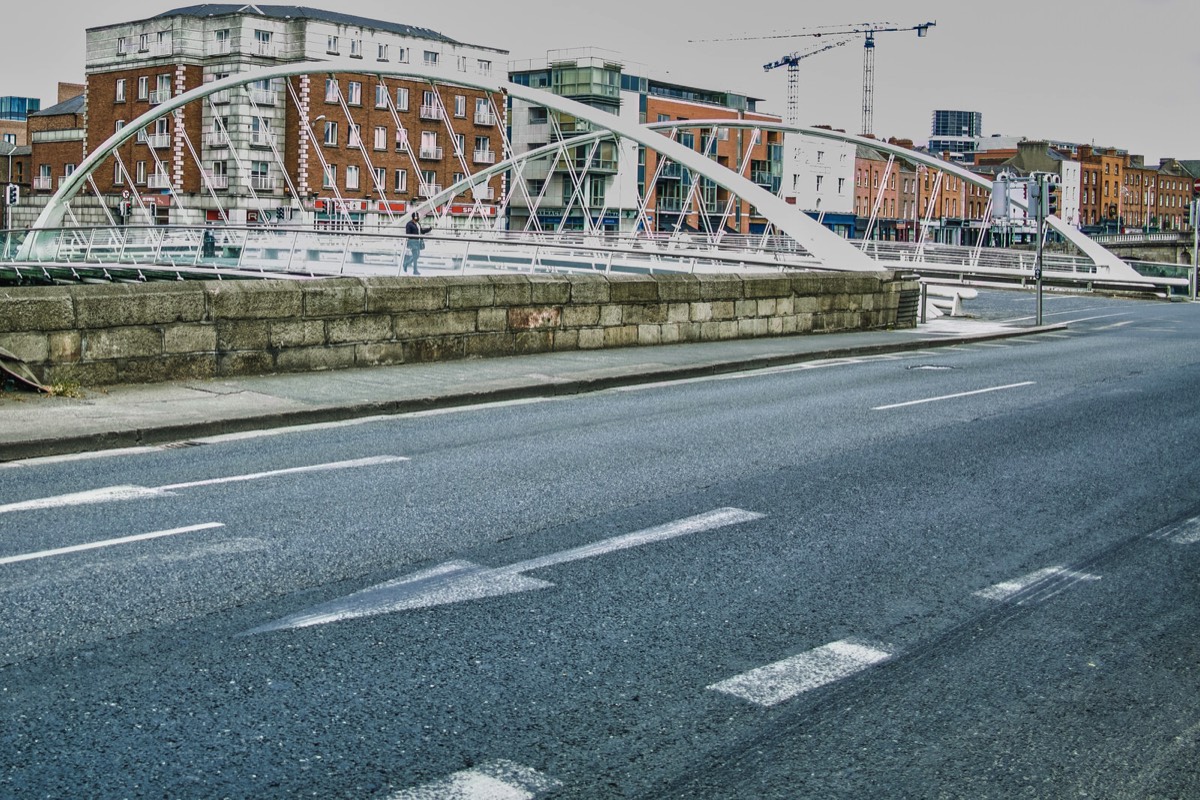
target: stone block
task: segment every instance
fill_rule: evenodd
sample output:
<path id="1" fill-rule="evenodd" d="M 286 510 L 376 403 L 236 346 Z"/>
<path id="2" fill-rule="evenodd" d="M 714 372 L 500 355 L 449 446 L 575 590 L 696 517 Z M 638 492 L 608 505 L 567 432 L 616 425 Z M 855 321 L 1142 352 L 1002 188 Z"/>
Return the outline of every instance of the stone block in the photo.
<path id="1" fill-rule="evenodd" d="M 579 331 L 579 335 L 578 346 L 580 350 L 591 349 L 599 349 L 605 346 L 604 328 L 584 328 Z"/>
<path id="2" fill-rule="evenodd" d="M 160 329 L 145 327 L 128 327 L 107 329 L 85 332 L 82 343 L 83 360 L 90 361 L 147 358 L 157 358 L 163 355 L 163 335 Z"/>
<path id="3" fill-rule="evenodd" d="M 487 276 L 465 276 L 463 277 L 445 278 L 447 293 L 447 306 L 451 309 L 477 309 L 495 306 L 495 286 Z"/>
<path id="4" fill-rule="evenodd" d="M 435 311 L 447 308 L 447 291 L 445 285 L 432 279 L 428 280 L 421 279 L 372 277 L 364 279 L 363 283 L 366 288 L 366 309 L 368 313 L 399 313 L 415 311 Z"/>
<path id="5" fill-rule="evenodd" d="M 480 332 L 498 332 L 507 330 L 508 318 L 508 313 L 506 307 L 492 307 L 488 308 L 482 308 L 478 310 L 476 330 Z"/>
<path id="6" fill-rule="evenodd" d="M 290 348 L 279 352 L 276 357 L 276 369 L 281 372 L 322 371 L 347 368 L 355 365 L 356 345 L 342 345 L 301 348 Z"/>
<path id="7" fill-rule="evenodd" d="M 513 307 L 508 309 L 508 318 L 507 323 L 509 330 L 516 332 L 535 330 L 546 330 L 558 328 L 561 324 L 563 309 L 559 307 Z"/>
<path id="8" fill-rule="evenodd" d="M 691 318 L 691 304 L 686 302 L 677 302 L 668 304 L 667 317 L 666 322 L 670 324 L 676 324 L 689 322 Z"/>
<path id="9" fill-rule="evenodd" d="M 614 303 L 656 303 L 658 299 L 658 287 L 655 277 L 647 275 L 609 275 L 610 301 Z"/>
<path id="10" fill-rule="evenodd" d="M 207 324 L 178 324 L 165 327 L 163 331 L 163 341 L 164 351 L 169 354 L 196 353 L 214 353 L 217 348 L 217 339 L 215 327 Z"/>
<path id="11" fill-rule="evenodd" d="M 658 299 L 663 302 L 670 302 L 674 303 L 700 301 L 700 280 L 696 275 L 674 274 L 661 274 L 655 276 L 658 282 Z"/>
<path id="12" fill-rule="evenodd" d="M 792 294 L 798 298 L 805 297 L 814 297 L 823 293 L 826 277 L 826 273 L 806 272 L 793 273 L 790 278 L 792 289 Z"/>
<path id="13" fill-rule="evenodd" d="M 791 296 L 777 298 L 775 301 L 775 309 L 773 313 L 780 316 L 787 316 L 795 313 L 795 298 Z"/>
<path id="14" fill-rule="evenodd" d="M 215 285 L 209 294 L 213 319 L 217 321 L 285 319 L 302 317 L 304 296 L 301 283 L 293 281 L 269 281 L 226 281 Z M 207 286 L 214 286 L 210 281 Z"/>
<path id="15" fill-rule="evenodd" d="M 556 332 L 551 330 L 529 330 L 515 333 L 514 354 L 524 354 L 553 352 Z"/>
<path id="16" fill-rule="evenodd" d="M 804 314 L 815 314 L 821 310 L 821 304 L 819 296 L 804 296 L 800 297 L 796 297 L 794 301 L 794 309 L 795 313 Z"/>
<path id="17" fill-rule="evenodd" d="M 477 337 L 460 335 L 417 339 L 404 342 L 405 362 L 419 363 L 461 359 L 465 356 L 465 344 L 466 340 Z"/>
<path id="18" fill-rule="evenodd" d="M 33 370 L 43 383 L 49 384 L 64 383 L 75 383 L 81 386 L 104 386 L 118 383 L 116 361 L 103 361 L 90 363 L 52 364 L 41 369 L 33 368 Z"/>
<path id="19" fill-rule="evenodd" d="M 780 296 L 791 295 L 791 278 L 783 276 L 753 276 L 743 278 L 743 297 L 751 299 L 771 298 Z"/>
<path id="20" fill-rule="evenodd" d="M 625 306 L 622 311 L 622 323 L 638 325 L 661 325 L 667 321 L 668 311 L 668 306 L 664 304 L 653 304 L 645 305 L 635 304 Z"/>
<path id="21" fill-rule="evenodd" d="M 412 313 L 396 315 L 392 321 L 396 339 L 409 340 L 420 340 L 432 337 L 457 335 L 461 336 L 476 332 L 478 313 L 471 311 L 462 310 L 437 313 Z"/>
<path id="22" fill-rule="evenodd" d="M 738 275 L 716 274 L 699 276 L 700 299 L 707 301 L 719 300 L 728 301 L 743 299 L 743 279 Z"/>
<path id="23" fill-rule="evenodd" d="M 217 357 L 217 376 L 263 375 L 276 372 L 274 358 L 271 353 L 263 350 L 252 351 L 218 352 Z"/>
<path id="24" fill-rule="evenodd" d="M 540 275 L 529 275 L 531 294 L 531 305 L 560 305 L 571 302 L 572 283 L 563 277 Z"/>
<path id="25" fill-rule="evenodd" d="M 618 347 L 633 346 L 637 344 L 638 338 L 638 326 L 631 325 L 603 328 L 604 335 L 603 342 L 603 347 Z"/>
<path id="26" fill-rule="evenodd" d="M 656 324 L 642 324 L 638 326 L 637 342 L 640 345 L 646 346 L 651 345 L 659 345 L 662 341 L 662 335 L 661 326 Z"/>
<path id="27" fill-rule="evenodd" d="M 768 334 L 772 336 L 778 336 L 783 334 L 783 318 L 776 316 L 771 317 L 766 319 L 768 326 Z"/>
<path id="28" fill-rule="evenodd" d="M 756 316 L 763 317 L 772 317 L 776 315 L 777 300 L 773 298 L 768 299 L 761 299 L 757 301 Z"/>
<path id="29" fill-rule="evenodd" d="M 9 287 L 0 289 L 0 332 L 45 332 L 76 329 L 73 299 L 69 287 Z"/>
<path id="30" fill-rule="evenodd" d="M 155 383 L 180 380 L 196 380 L 216 377 L 217 358 L 215 353 L 177 353 L 156 358 L 138 359 L 120 359 L 116 361 L 116 382 L 121 383 L 136 384 Z"/>
<path id="31" fill-rule="evenodd" d="M 76 325 L 81 329 L 161 325 L 183 322 L 199 322 L 208 318 L 208 295 L 203 284 L 192 282 L 160 282 L 141 284 L 92 285 L 72 287 L 72 295 L 74 300 Z"/>
<path id="32" fill-rule="evenodd" d="M 360 279 L 332 279 L 306 282 L 302 284 L 304 314 L 305 318 L 347 316 L 361 314 L 366 311 L 366 287 Z"/>
<path id="33" fill-rule="evenodd" d="M 325 342 L 325 323 L 318 319 L 306 320 L 270 321 L 268 325 L 269 346 L 280 348 L 305 347 L 321 345 Z"/>
<path id="34" fill-rule="evenodd" d="M 600 323 L 600 305 L 568 305 L 563 308 L 562 326 L 567 329 L 598 326 Z"/>
<path id="35" fill-rule="evenodd" d="M 224 351 L 264 350 L 270 346 L 270 323 L 265 320 L 257 320 L 251 321 L 218 319 L 215 324 L 217 339 L 217 350 Z"/>
<path id="36" fill-rule="evenodd" d="M 701 329 L 701 341 L 715 341 L 719 339 L 720 327 L 720 323 L 716 321 L 708 321 L 700 323 Z"/>
<path id="37" fill-rule="evenodd" d="M 0 347 L 27 364 L 39 364 L 50 360 L 50 337 L 44 333 L 0 333 Z"/>
<path id="38" fill-rule="evenodd" d="M 325 323 L 326 329 L 326 342 L 331 345 L 388 341 L 393 338 L 392 317 L 384 315 L 370 316 L 349 317 L 329 320 Z"/>
<path id="39" fill-rule="evenodd" d="M 713 318 L 713 310 L 712 303 L 708 302 L 695 302 L 690 304 L 690 321 L 698 323 L 710 322 Z"/>
<path id="40" fill-rule="evenodd" d="M 576 329 L 570 329 L 568 330 L 560 330 L 555 332 L 553 346 L 555 351 L 573 351 L 579 349 L 580 330 Z"/>
<path id="41" fill-rule="evenodd" d="M 516 347 L 516 334 L 505 332 L 488 332 L 465 337 L 464 343 L 464 355 L 469 358 L 474 357 L 500 357 L 512 355 Z"/>
<path id="42" fill-rule="evenodd" d="M 712 313 L 712 319 L 717 321 L 734 319 L 736 315 L 736 308 L 735 301 L 717 301 L 711 303 Z"/>
<path id="43" fill-rule="evenodd" d="M 572 304 L 599 304 L 608 303 L 611 298 L 609 279 L 602 276 L 576 275 L 567 276 L 567 281 L 570 286 L 570 300 Z"/>
<path id="44" fill-rule="evenodd" d="M 405 356 L 403 342 L 372 342 L 356 345 L 354 362 L 356 366 L 364 367 L 394 365 L 404 363 Z"/>
<path id="45" fill-rule="evenodd" d="M 758 301 L 751 299 L 749 300 L 741 300 L 733 301 L 734 310 L 732 315 L 737 319 L 742 319 L 755 317 L 758 312 Z"/>
<path id="46" fill-rule="evenodd" d="M 56 331 L 49 334 L 48 339 L 49 348 L 48 361 L 57 364 L 68 364 L 78 362 L 82 357 L 82 335 L 77 331 Z"/>
<path id="47" fill-rule="evenodd" d="M 520 275 L 488 276 L 493 288 L 495 306 L 532 305 L 532 292 L 529 277 Z"/>
<path id="48" fill-rule="evenodd" d="M 738 338 L 757 338 L 769 335 L 768 321 L 764 318 L 749 318 L 737 320 L 737 334 Z"/>
<path id="49" fill-rule="evenodd" d="M 739 334 L 739 323 L 735 320 L 721 321 L 717 323 L 718 327 L 718 339 L 723 340 L 729 340 L 738 338 Z"/>
<path id="50" fill-rule="evenodd" d="M 600 308 L 600 313 L 599 324 L 603 327 L 614 327 L 622 324 L 623 316 L 623 307 L 619 305 L 605 305 Z"/>

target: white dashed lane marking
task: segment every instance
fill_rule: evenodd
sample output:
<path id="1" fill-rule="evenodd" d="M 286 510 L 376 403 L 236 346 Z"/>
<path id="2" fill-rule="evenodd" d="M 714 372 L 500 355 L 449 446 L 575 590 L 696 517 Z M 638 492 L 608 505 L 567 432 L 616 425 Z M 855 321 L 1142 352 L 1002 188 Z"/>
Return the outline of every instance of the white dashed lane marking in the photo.
<path id="1" fill-rule="evenodd" d="M 439 781 L 421 786 L 403 790 L 390 796 L 388 800 L 533 800 L 561 787 L 561 783 L 537 771 L 510 761 L 497 760 L 473 769 L 454 773 Z"/>
<path id="2" fill-rule="evenodd" d="M 1026 591 L 1040 586 L 1042 590 L 1021 601 L 1022 603 L 1045 600 L 1078 583 L 1100 581 L 1100 576 L 1070 570 L 1064 567 L 1058 566 L 1040 570 L 1010 581 L 1005 581 L 975 592 L 974 596 L 993 601 L 1004 601 Z"/>
<path id="3" fill-rule="evenodd" d="M 208 523 L 197 525 L 89 543 L 31 553 L 15 556 L 0 558 L 0 565 L 29 561 L 84 551 L 105 548 L 120 545 L 224 527 L 223 523 Z"/>
<path id="4" fill-rule="evenodd" d="M 888 651 L 843 640 L 829 644 L 711 685 L 706 688 L 735 696 L 764 707 L 780 704 L 800 694 L 837 682 L 889 659 L 893 654 Z"/>

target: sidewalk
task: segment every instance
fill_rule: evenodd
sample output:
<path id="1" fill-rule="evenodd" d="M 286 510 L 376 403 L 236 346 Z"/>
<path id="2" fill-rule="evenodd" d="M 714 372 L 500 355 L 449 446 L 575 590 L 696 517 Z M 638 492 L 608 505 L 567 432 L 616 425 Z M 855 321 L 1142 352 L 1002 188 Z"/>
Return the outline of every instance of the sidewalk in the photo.
<path id="1" fill-rule="evenodd" d="M 147 385 L 124 385 L 85 390 L 81 398 L 51 397 L 21 392 L 0 393 L 0 462 L 105 449 L 161 444 L 248 430 L 342 420 L 497 401 L 569 394 L 655 381 L 679 379 L 811 361 L 902 352 L 1058 330 L 1066 326 L 1019 327 L 979 321 L 941 319 L 913 330 L 831 334 L 571 352 L 311 373 L 229 378 Z"/>

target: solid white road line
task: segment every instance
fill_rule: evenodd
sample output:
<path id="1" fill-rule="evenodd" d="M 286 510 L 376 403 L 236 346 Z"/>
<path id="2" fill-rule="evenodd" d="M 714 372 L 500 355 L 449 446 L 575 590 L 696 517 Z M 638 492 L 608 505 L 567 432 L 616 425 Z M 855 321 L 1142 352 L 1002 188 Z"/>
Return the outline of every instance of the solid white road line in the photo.
<path id="1" fill-rule="evenodd" d="M 1005 600 L 1041 582 L 1060 577 L 1070 580 L 1072 583 L 1082 581 L 1096 581 L 1101 580 L 1099 576 L 1068 570 L 1064 567 L 1059 566 L 1042 569 L 1014 580 L 1002 582 L 973 593 L 976 596 L 987 600 L 1000 601 Z"/>
<path id="2" fill-rule="evenodd" d="M 533 769 L 505 760 L 497 760 L 473 769 L 458 772 L 436 782 L 398 792 L 390 796 L 389 800 L 533 800 L 561 787 L 561 783 Z"/>
<path id="3" fill-rule="evenodd" d="M 1019 383 L 936 397 L 876 407 L 871 410 L 877 411 L 887 410 L 971 396 L 1036 385 L 1033 381 Z"/>
<path id="4" fill-rule="evenodd" d="M 1189 520 L 1169 531 L 1169 540 L 1175 544 L 1188 545 L 1200 543 L 1200 516 Z"/>
<path id="5" fill-rule="evenodd" d="M 133 500 L 167 496 L 179 490 L 191 488 L 257 480 L 294 474 L 350 469 L 409 461 L 407 457 L 381 456 L 350 461 L 338 462 L 213 479 L 175 484 L 159 487 L 122 486 L 106 487 L 89 491 L 19 502 L 0 506 L 0 514 L 15 512 Z"/>
<path id="6" fill-rule="evenodd" d="M 224 527 L 224 523 L 208 523 L 197 525 L 107 540 L 9 557 L 0 558 L 0 565 L 4 565 L 40 559 L 84 551 L 104 548 L 131 543 Z"/>
<path id="7" fill-rule="evenodd" d="M 800 694 L 844 679 L 892 657 L 891 652 L 843 640 L 829 644 L 784 660 L 711 685 L 708 689 L 730 694 L 764 707 L 774 706 Z"/>

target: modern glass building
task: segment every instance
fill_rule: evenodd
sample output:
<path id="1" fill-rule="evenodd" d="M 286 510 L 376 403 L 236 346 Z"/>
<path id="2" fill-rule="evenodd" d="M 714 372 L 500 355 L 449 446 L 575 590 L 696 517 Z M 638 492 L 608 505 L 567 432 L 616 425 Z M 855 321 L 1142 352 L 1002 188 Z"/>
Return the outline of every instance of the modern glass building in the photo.
<path id="1" fill-rule="evenodd" d="M 23 121 L 31 114 L 41 110 L 41 100 L 36 98 L 9 96 L 0 97 L 0 119 Z"/>

